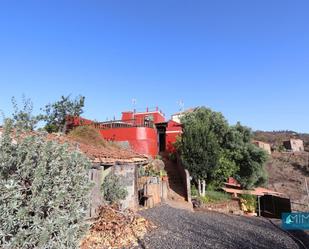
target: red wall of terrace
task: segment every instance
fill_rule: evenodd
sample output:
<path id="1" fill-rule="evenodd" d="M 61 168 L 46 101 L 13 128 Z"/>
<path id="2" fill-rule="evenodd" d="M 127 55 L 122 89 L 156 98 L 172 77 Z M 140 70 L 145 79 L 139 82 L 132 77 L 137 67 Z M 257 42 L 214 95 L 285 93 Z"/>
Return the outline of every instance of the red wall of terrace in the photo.
<path id="1" fill-rule="evenodd" d="M 94 122 L 92 121 L 91 120 L 80 117 L 68 116 L 66 116 L 66 120 L 67 124 L 73 126 L 71 127 L 76 127 L 82 125 L 90 125 Z"/>
<path id="2" fill-rule="evenodd" d="M 105 129 L 99 130 L 101 135 L 107 140 L 118 141 L 128 141 L 132 149 L 138 153 L 150 155 L 154 157 L 158 154 L 157 136 L 156 129 L 145 127 L 128 127 L 124 128 L 117 128 Z"/>
<path id="3" fill-rule="evenodd" d="M 130 120 L 134 119 L 134 115 L 133 112 L 129 111 L 127 112 L 122 112 L 122 116 L 121 120 L 124 120 L 122 121 L 126 120 Z"/>
<path id="4" fill-rule="evenodd" d="M 174 121 L 170 120 L 168 123 L 166 130 L 166 151 L 168 151 L 170 153 L 175 152 L 175 148 L 174 144 L 177 140 L 177 137 L 182 135 L 182 129 L 181 124 L 178 123 Z"/>
<path id="5" fill-rule="evenodd" d="M 165 118 L 159 111 L 155 111 L 155 112 L 136 113 L 134 115 L 135 120 L 136 118 L 137 123 L 143 123 L 144 120 L 146 116 L 148 116 L 152 115 L 153 117 L 153 121 L 154 123 L 158 123 L 165 122 Z"/>
<path id="6" fill-rule="evenodd" d="M 155 128 L 141 127 L 118 127 L 120 128 L 98 129 L 103 138 L 114 141 L 128 141 L 132 149 L 139 153 L 144 154 L 150 155 L 154 157 L 158 154 L 158 136 L 157 132 Z M 153 112 L 138 113 L 130 112 L 122 112 L 122 120 L 132 124 L 140 125 L 144 124 L 144 119 L 146 115 L 153 114 L 154 119 L 154 123 L 159 123 L 164 122 L 165 118 L 159 111 Z M 182 128 L 180 124 L 174 121 L 170 120 L 166 128 L 166 151 L 170 152 L 170 153 L 175 151 L 174 143 L 176 142 L 178 136 L 181 136 L 182 132 Z M 89 125 L 93 124 L 93 121 L 79 117 L 67 117 L 68 124 L 68 128 L 73 128 L 82 125 Z M 133 122 L 132 118 L 136 120 Z"/>

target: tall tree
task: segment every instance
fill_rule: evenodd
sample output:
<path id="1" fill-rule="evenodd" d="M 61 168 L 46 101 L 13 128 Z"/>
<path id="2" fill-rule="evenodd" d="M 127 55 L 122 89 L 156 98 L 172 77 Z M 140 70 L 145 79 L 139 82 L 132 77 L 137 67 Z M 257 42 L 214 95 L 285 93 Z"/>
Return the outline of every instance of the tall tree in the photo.
<path id="1" fill-rule="evenodd" d="M 197 183 L 200 180 L 206 180 L 216 186 L 220 186 L 231 176 L 235 176 L 245 187 L 249 188 L 264 183 L 266 180 L 264 165 L 267 159 L 267 153 L 251 144 L 252 134 L 250 129 L 238 123 L 236 126 L 230 126 L 222 114 L 204 107 L 196 109 L 194 112 L 186 114 L 181 120 L 183 125 L 183 133 L 180 141 L 178 144 L 178 148 L 183 163 Z"/>
<path id="2" fill-rule="evenodd" d="M 195 111 L 184 116 L 181 121 L 183 125 L 183 132 L 179 148 L 181 153 L 181 158 L 183 163 L 196 181 L 205 180 L 205 179 L 210 180 L 213 172 L 217 167 L 222 151 L 222 145 L 227 132 L 228 132 L 229 127 L 227 122 L 221 113 L 214 112 L 207 108 L 202 107 L 195 110 Z"/>
<path id="3" fill-rule="evenodd" d="M 48 132 L 65 132 L 66 118 L 68 115 L 73 116 L 79 116 L 83 113 L 83 109 L 85 101 L 85 97 L 83 96 L 79 96 L 77 97 L 73 100 L 71 99 L 69 94 L 69 96 L 61 96 L 60 100 L 50 104 L 46 105 L 44 109 L 45 113 L 44 120 L 47 122 L 45 128 Z"/>
<path id="4" fill-rule="evenodd" d="M 265 184 L 267 180 L 267 174 L 264 167 L 268 157 L 267 153 L 262 149 L 259 148 L 251 143 L 253 136 L 252 130 L 250 128 L 243 126 L 239 123 L 234 126 L 230 127 L 230 128 L 225 144 L 227 150 L 228 150 L 232 160 L 237 164 L 239 168 L 234 175 L 237 180 L 246 188 L 251 188 L 256 186 L 260 186 Z"/>

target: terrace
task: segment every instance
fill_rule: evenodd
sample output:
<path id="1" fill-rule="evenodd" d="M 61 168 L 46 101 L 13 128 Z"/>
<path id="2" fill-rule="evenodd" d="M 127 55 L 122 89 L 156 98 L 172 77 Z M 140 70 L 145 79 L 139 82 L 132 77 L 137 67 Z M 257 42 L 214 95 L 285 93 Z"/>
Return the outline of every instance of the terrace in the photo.
<path id="1" fill-rule="evenodd" d="M 143 120 L 137 119 L 130 119 L 126 120 L 115 120 L 103 122 L 95 122 L 91 124 L 88 124 L 98 129 L 103 129 L 122 128 L 139 127 L 143 127 L 154 128 L 154 122 L 150 120 L 144 119 Z"/>

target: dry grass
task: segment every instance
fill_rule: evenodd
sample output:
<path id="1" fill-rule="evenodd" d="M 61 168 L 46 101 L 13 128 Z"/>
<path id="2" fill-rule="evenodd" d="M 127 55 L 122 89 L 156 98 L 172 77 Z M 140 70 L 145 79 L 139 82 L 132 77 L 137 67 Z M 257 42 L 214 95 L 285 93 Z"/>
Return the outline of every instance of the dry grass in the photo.
<path id="1" fill-rule="evenodd" d="M 94 146 L 98 148 L 102 147 L 106 148 L 107 147 L 119 147 L 118 145 L 110 141 L 103 139 L 98 130 L 93 127 L 89 126 L 79 126 L 71 131 L 68 135 L 69 138 L 77 142 L 83 143 L 85 144 Z"/>
<path id="2" fill-rule="evenodd" d="M 121 248 L 131 248 L 137 246 L 139 240 L 142 239 L 147 232 L 155 228 L 155 226 L 149 221 L 138 215 L 132 211 L 128 209 L 122 212 L 118 208 L 114 206 L 102 206 L 100 209 L 99 216 L 94 222 L 91 226 L 88 233 L 81 242 L 80 249 L 99 249 L 112 248 L 116 249 Z"/>
<path id="3" fill-rule="evenodd" d="M 309 200 L 306 193 L 305 182 L 305 176 L 308 180 L 309 173 L 308 162 L 309 155 L 308 152 L 298 153 L 280 153 L 276 152 L 278 153 L 273 153 L 271 158 L 266 166 L 269 178 L 268 184 L 268 188 L 285 194 L 290 197 L 293 203 L 298 203 L 307 204 Z M 308 208 L 307 206 L 303 206 L 304 208 Z M 304 211 L 302 210 L 297 210 L 298 211 Z"/>

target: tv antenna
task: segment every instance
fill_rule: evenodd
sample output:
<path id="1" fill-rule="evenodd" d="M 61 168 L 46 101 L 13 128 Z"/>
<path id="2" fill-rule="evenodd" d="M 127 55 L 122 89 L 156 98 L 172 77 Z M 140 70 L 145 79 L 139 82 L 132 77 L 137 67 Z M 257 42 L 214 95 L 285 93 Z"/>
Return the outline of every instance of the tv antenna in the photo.
<path id="1" fill-rule="evenodd" d="M 184 101 L 183 100 L 179 100 L 178 102 L 177 100 L 177 103 L 179 107 L 179 111 L 182 112 L 184 111 Z"/>
<path id="2" fill-rule="evenodd" d="M 136 98 L 132 98 L 131 101 L 133 108 L 135 108 L 137 103 L 137 99 Z"/>

